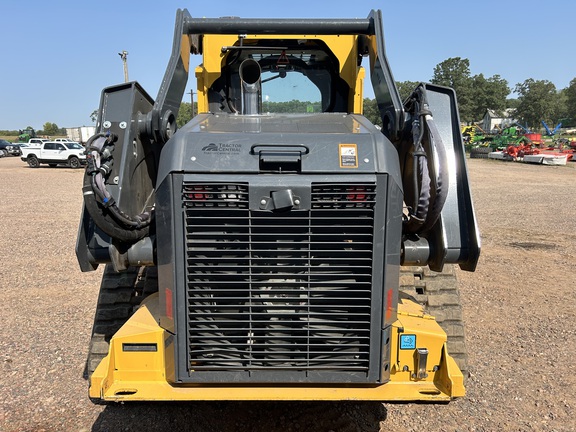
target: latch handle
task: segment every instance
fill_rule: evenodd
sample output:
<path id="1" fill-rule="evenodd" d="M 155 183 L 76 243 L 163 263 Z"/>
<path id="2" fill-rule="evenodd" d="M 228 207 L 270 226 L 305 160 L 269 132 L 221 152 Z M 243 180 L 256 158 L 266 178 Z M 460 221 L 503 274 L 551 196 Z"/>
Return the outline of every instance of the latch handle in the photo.
<path id="1" fill-rule="evenodd" d="M 254 144 L 251 148 L 250 153 L 259 156 L 260 171 L 291 172 L 300 172 L 302 164 L 302 156 L 309 153 L 309 148 L 302 144 Z"/>

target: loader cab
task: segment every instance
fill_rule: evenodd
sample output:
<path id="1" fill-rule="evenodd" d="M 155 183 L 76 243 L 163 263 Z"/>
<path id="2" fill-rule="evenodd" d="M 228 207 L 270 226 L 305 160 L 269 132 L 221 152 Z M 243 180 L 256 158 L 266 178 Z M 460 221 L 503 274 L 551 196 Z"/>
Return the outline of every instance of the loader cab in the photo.
<path id="1" fill-rule="evenodd" d="M 256 62 L 259 70 L 258 77 L 260 88 L 260 111 L 265 113 L 274 112 L 279 108 L 276 102 L 291 102 L 291 112 L 329 112 L 362 113 L 362 87 L 364 74 L 358 49 L 358 38 L 354 36 L 344 36 L 335 40 L 333 36 L 322 36 L 290 35 L 277 39 L 267 39 L 261 35 L 253 35 L 249 37 L 228 36 L 228 40 L 224 40 L 224 35 L 203 35 L 203 48 L 204 62 L 197 68 L 196 74 L 198 81 L 199 111 L 217 113 L 242 113 L 242 65 L 248 60 Z M 213 61 L 216 53 L 220 60 L 219 64 Z"/>

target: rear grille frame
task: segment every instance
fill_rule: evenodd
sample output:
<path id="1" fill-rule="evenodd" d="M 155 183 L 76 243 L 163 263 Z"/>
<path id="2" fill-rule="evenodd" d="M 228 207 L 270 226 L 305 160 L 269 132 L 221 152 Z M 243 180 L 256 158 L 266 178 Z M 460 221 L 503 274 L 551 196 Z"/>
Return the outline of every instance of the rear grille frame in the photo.
<path id="1" fill-rule="evenodd" d="M 303 203 L 299 208 L 279 213 L 261 210 L 257 204 L 266 187 L 257 175 L 234 182 L 229 176 L 184 176 L 181 184 L 174 184 L 174 194 L 180 193 L 180 199 L 174 199 L 175 229 L 181 230 L 184 262 L 176 274 L 182 274 L 176 350 L 179 361 L 178 381 L 184 383 L 331 383 L 376 384 L 382 381 L 381 358 L 383 349 L 382 310 L 382 246 L 385 241 L 382 227 L 386 205 L 386 175 L 372 176 L 339 176 L 336 182 L 308 175 L 304 182 L 301 175 L 295 190 Z"/>

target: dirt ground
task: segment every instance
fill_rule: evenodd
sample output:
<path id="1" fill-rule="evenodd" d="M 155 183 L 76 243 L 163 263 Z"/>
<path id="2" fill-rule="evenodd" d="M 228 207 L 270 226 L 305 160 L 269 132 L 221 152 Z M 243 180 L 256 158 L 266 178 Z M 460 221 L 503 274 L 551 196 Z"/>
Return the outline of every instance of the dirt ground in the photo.
<path id="1" fill-rule="evenodd" d="M 93 273 L 81 273 L 73 253 L 81 205 L 81 170 L 44 167 L 30 170 L 19 158 L 1 158 L 0 165 L 0 314 L 2 321 L 0 336 L 0 431 L 156 431 L 311 431 L 576 431 L 576 330 L 575 222 L 576 162 L 564 167 L 539 166 L 475 159 L 468 161 L 472 187 L 482 240 L 482 254 L 476 273 L 458 272 L 467 334 L 470 373 L 466 397 L 446 405 L 358 403 L 156 403 L 97 406 L 90 403 L 82 376 L 102 268 Z"/>

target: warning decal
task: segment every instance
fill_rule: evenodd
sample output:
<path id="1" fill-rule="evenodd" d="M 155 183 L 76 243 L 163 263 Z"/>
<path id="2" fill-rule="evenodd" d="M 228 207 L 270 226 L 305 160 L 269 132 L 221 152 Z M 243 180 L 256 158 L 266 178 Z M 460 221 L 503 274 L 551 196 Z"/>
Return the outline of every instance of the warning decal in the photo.
<path id="1" fill-rule="evenodd" d="M 358 160 L 357 145 L 355 144 L 343 143 L 339 145 L 339 150 L 340 168 L 358 168 Z"/>

